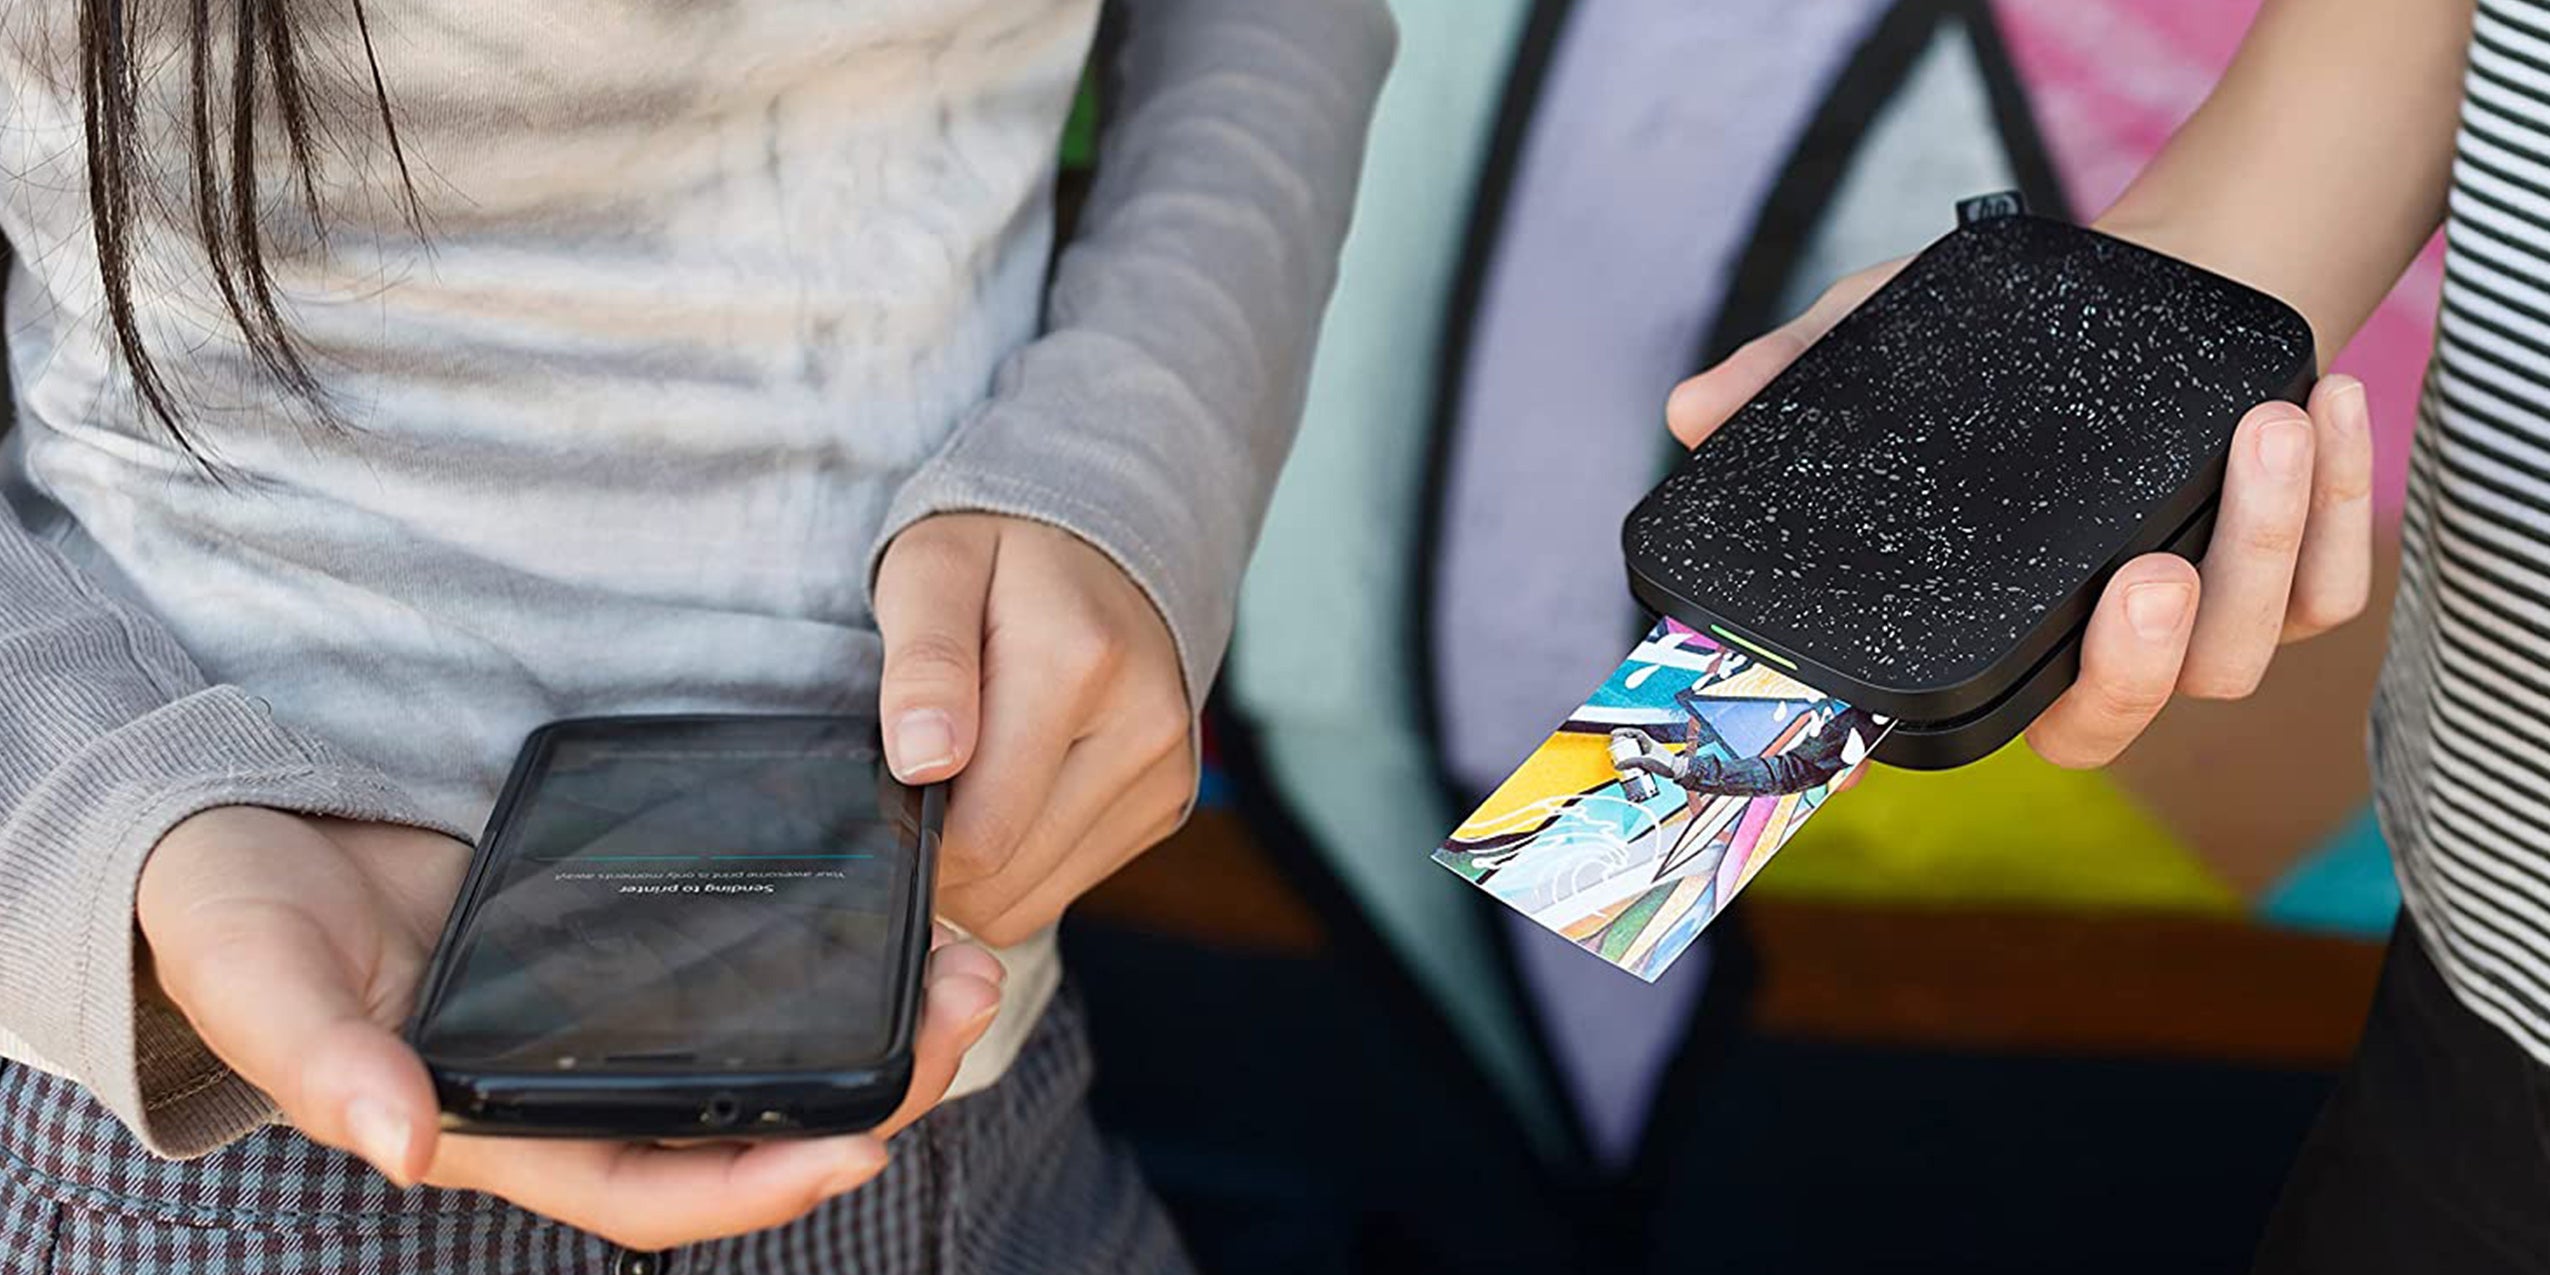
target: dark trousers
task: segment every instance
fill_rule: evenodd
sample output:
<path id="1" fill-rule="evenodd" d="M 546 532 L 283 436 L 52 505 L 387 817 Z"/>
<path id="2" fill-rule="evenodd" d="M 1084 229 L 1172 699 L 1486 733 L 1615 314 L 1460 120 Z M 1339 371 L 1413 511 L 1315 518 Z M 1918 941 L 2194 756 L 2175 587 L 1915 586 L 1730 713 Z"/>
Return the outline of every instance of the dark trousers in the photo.
<path id="1" fill-rule="evenodd" d="M 2271 1221 L 2254 1270 L 2260 1275 L 2426 1275 L 2508 1275 L 2550 1271 L 2550 1075 L 2501 1032 L 2466 1009 L 2444 983 L 2411 923 L 2403 918 L 2393 937 L 2361 1044 L 2309 1137 Z"/>

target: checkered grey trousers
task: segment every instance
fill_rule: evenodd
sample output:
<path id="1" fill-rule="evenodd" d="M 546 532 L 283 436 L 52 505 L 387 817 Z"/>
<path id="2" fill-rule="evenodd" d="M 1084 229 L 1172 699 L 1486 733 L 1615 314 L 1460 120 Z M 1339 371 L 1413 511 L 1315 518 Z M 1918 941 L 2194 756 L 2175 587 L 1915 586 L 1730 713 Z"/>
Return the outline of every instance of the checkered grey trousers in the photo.
<path id="1" fill-rule="evenodd" d="M 151 1157 L 104 1108 L 75 1085 L 22 1065 L 0 1069 L 0 1275 L 887 1275 L 1019 1275 L 1078 1272 L 1176 1275 L 1190 1269 L 1164 1213 L 1122 1151 L 1102 1141 L 1086 1110 L 1091 1061 L 1081 1009 L 1067 990 L 1051 1007 L 1011 1071 L 990 1090 L 944 1106 L 894 1139 L 894 1161 L 877 1181 L 786 1227 L 664 1254 L 635 1254 L 480 1194 L 425 1188 L 402 1192 L 357 1160 L 279 1127 L 261 1131 L 208 1157 L 180 1164 Z"/>

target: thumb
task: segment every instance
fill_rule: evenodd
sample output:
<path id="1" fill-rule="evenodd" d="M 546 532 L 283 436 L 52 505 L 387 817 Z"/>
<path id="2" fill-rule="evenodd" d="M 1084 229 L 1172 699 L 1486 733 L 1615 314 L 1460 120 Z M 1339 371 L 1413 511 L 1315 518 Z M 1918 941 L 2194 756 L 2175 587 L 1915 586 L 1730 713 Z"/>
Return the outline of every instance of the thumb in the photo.
<path id="1" fill-rule="evenodd" d="M 1902 268 L 1902 260 L 1883 264 L 1845 277 L 1828 288 L 1803 315 L 1745 344 L 1718 364 L 1678 385 L 1667 400 L 1666 415 L 1670 430 L 1685 447 L 1697 447 L 1853 309 Z"/>
<path id="2" fill-rule="evenodd" d="M 1678 384 L 1667 401 L 1666 418 L 1672 434 L 1686 448 L 1699 446 L 1812 344 L 1820 332 L 1806 332 L 1803 317 L 1754 339 L 1711 368 Z"/>
<path id="3" fill-rule="evenodd" d="M 887 1138 L 935 1108 L 952 1085 L 967 1051 L 982 1038 L 999 1009 L 1005 970 L 996 957 L 971 942 L 941 942 L 929 957 L 921 1014 L 913 1050 L 913 1068 L 903 1104 L 871 1133 Z"/>
<path id="4" fill-rule="evenodd" d="M 899 780 L 914 784 L 945 780 L 964 768 L 977 741 L 985 613 L 998 533 L 991 519 L 964 515 L 943 515 L 916 522 L 896 536 L 880 565 L 875 590 L 876 617 L 885 646 L 878 712 L 888 764 Z"/>
<path id="5" fill-rule="evenodd" d="M 274 1098 L 292 1124 L 317 1141 L 357 1153 L 401 1186 L 418 1182 L 433 1153 L 438 1127 L 432 1082 L 421 1061 L 392 1031 L 373 1020 L 339 953 L 315 920 L 298 911 L 263 907 L 207 909 L 153 935 L 164 984 L 210 1048 L 244 1078 Z"/>

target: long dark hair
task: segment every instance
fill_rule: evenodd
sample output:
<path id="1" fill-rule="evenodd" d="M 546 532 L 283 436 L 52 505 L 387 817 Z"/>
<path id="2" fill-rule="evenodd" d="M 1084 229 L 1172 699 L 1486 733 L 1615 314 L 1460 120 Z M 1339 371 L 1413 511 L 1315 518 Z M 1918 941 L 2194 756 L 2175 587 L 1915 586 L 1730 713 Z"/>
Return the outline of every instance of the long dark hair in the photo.
<path id="1" fill-rule="evenodd" d="M 292 177 L 314 230 L 325 236 L 314 149 L 328 124 L 315 113 L 295 31 L 297 0 L 82 0 L 78 17 L 81 89 L 92 229 L 112 335 L 143 407 L 185 451 L 201 460 L 203 453 L 187 423 L 183 397 L 171 387 L 144 341 L 134 308 L 133 280 L 144 132 L 139 49 L 146 36 L 135 10 L 155 14 L 184 7 L 190 81 L 186 98 L 191 217 L 223 307 L 243 335 L 253 366 L 332 423 L 340 420 L 284 318 L 270 265 L 256 167 L 260 131 L 272 121 L 288 145 Z M 382 135 L 396 165 L 408 221 L 421 230 L 414 189 L 373 44 L 363 0 L 329 0 L 346 8 L 359 37 Z M 226 32 L 233 50 L 225 83 L 216 83 L 215 45 Z"/>

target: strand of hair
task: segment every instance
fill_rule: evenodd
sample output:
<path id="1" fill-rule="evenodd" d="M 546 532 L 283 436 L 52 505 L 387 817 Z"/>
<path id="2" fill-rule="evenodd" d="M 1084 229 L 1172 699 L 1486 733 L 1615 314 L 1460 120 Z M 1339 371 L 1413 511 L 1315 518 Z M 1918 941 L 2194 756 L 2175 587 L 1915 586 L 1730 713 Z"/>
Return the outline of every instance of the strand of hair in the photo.
<path id="1" fill-rule="evenodd" d="M 334 424 L 323 386 L 303 358 L 284 319 L 266 254 L 257 183 L 256 143 L 259 96 L 259 60 L 254 54 L 264 0 L 238 0 L 230 158 L 230 209 L 238 257 L 237 274 L 254 309 L 253 320 L 241 323 L 253 358 L 271 378 L 297 396 L 309 401 Z"/>
<path id="2" fill-rule="evenodd" d="M 377 111 L 400 179 L 400 187 L 406 218 L 411 230 L 421 241 L 426 237 L 426 230 L 412 175 L 399 135 L 389 94 L 369 27 L 367 13 L 363 0 L 348 0 L 353 15 L 372 81 Z"/>
<path id="3" fill-rule="evenodd" d="M 248 325 L 248 303 L 239 290 L 233 261 L 226 235 L 230 197 L 216 165 L 208 159 L 217 153 L 217 133 L 213 117 L 212 70 L 214 38 L 211 0 L 192 0 L 190 41 L 192 178 L 194 188 L 193 215 L 199 236 L 203 241 L 211 278 L 232 321 L 244 328 Z"/>
<path id="4" fill-rule="evenodd" d="M 110 326 L 146 413 L 158 421 L 184 451 L 196 453 L 173 396 L 140 339 L 132 296 L 129 248 L 131 154 L 138 111 L 127 43 L 127 23 L 123 0 L 83 0 L 80 21 L 83 42 L 82 79 L 89 106 L 84 113 L 84 134 L 90 167 L 89 188 L 92 228 Z"/>
<path id="5" fill-rule="evenodd" d="M 276 101 L 313 237 L 324 242 L 325 224 L 318 192 L 311 123 L 288 0 L 267 0 L 267 23 L 273 32 L 265 44 Z"/>

